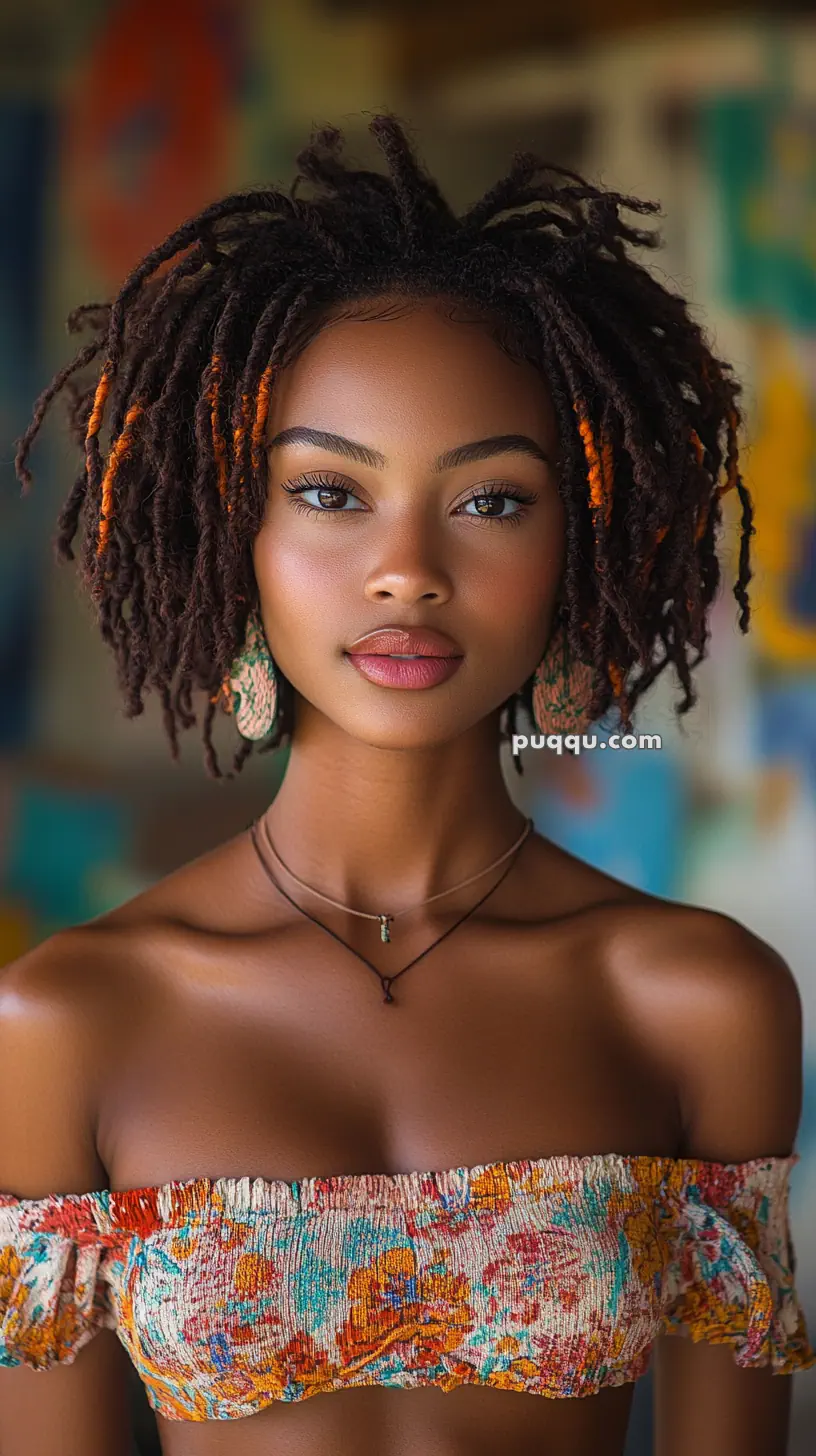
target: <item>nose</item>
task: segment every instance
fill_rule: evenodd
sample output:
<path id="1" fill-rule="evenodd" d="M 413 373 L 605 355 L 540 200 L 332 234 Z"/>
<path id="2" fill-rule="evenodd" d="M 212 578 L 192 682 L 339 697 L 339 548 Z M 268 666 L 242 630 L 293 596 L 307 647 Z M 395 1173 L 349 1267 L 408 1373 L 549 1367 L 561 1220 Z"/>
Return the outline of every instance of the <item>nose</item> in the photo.
<path id="1" fill-rule="evenodd" d="M 431 554 L 427 533 L 424 541 L 419 534 L 408 539 L 404 533 L 391 533 L 389 541 L 385 543 L 376 567 L 369 572 L 365 582 L 364 595 L 368 601 L 378 602 L 392 601 L 406 607 L 420 601 L 428 601 L 443 604 L 449 601 L 453 593 L 451 576 Z"/>

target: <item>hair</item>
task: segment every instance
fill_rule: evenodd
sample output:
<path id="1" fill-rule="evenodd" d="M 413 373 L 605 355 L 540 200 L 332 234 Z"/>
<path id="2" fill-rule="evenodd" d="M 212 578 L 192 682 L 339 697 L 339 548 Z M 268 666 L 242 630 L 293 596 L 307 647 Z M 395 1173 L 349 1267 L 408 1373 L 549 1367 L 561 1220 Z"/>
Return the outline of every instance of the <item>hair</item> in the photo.
<path id="1" fill-rule="evenodd" d="M 334 125 L 317 130 L 298 156 L 291 189 L 255 188 L 223 197 L 180 226 L 134 268 L 111 303 L 85 303 L 68 316 L 69 333 L 89 328 L 94 336 L 42 391 L 17 450 L 16 469 L 25 493 L 31 481 L 27 458 L 51 401 L 65 389 L 71 435 L 83 453 L 82 467 L 57 519 L 56 560 L 74 561 L 71 543 L 85 512 L 81 572 L 115 662 L 128 718 L 141 714 L 145 687 L 158 691 L 173 759 L 178 759 L 178 727 L 194 727 L 193 690 L 206 692 L 202 734 L 207 773 L 222 778 L 211 734 L 217 706 L 230 712 L 229 673 L 259 599 L 251 552 L 267 502 L 266 420 L 276 372 L 293 360 L 338 308 L 364 308 L 386 293 L 410 301 L 437 298 L 476 312 L 504 350 L 539 367 L 552 396 L 559 427 L 559 488 L 567 517 L 562 619 L 570 651 L 593 668 L 592 722 L 614 707 L 629 732 L 632 707 L 670 662 L 684 690 L 678 715 L 696 703 L 690 672 L 706 654 L 708 609 L 721 583 L 716 547 L 722 495 L 734 488 L 742 505 L 736 597 L 741 631 L 748 630 L 752 504 L 738 469 L 739 383 L 711 348 L 684 299 L 665 288 L 625 247 L 658 248 L 661 236 L 623 222 L 620 212 L 657 213 L 660 205 L 591 185 L 578 174 L 524 151 L 514 153 L 508 174 L 458 217 L 419 161 L 398 118 L 385 112 L 368 124 L 387 161 L 388 175 L 341 162 L 343 135 Z M 278 747 L 293 727 L 291 686 L 282 680 L 276 725 L 261 753 Z M 503 706 L 505 732 L 514 733 L 519 707 L 532 719 L 533 675 Z M 232 779 L 255 746 L 245 739 L 234 755 Z M 105 454 L 99 441 L 105 416 L 109 438 Z M 91 382 L 74 380 L 92 366 Z"/>

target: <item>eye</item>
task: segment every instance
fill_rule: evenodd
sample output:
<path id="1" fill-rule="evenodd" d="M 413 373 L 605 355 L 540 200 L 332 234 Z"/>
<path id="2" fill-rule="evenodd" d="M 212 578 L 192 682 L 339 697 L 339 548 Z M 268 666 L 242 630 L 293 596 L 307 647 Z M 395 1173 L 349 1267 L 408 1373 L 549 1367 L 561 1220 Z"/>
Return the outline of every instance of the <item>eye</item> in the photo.
<path id="1" fill-rule="evenodd" d="M 537 497 L 508 486 L 497 488 L 482 486 L 459 507 L 457 513 L 503 524 L 508 523 L 519 524 Z M 511 509 L 505 509 L 511 503 Z"/>
<path id="2" fill-rule="evenodd" d="M 326 515 L 348 514 L 354 511 L 367 509 L 341 479 L 327 475 L 317 474 L 310 477 L 304 477 L 299 481 L 283 483 L 282 488 L 287 494 L 298 498 L 292 501 L 296 509 L 309 513 Z M 348 502 L 357 502 L 349 511 Z M 306 500 L 307 495 L 313 497 L 313 501 Z"/>

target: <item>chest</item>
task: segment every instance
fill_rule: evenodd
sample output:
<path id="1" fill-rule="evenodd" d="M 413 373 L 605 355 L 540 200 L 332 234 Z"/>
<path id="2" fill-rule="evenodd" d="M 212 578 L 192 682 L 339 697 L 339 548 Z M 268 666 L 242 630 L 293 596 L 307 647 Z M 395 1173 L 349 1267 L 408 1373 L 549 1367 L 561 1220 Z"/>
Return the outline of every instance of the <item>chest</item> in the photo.
<path id="1" fill-rule="evenodd" d="M 560 1153 L 628 1152 L 672 1155 L 676 1146 L 675 1095 L 655 1045 L 584 939 L 531 927 L 487 927 L 464 929 L 394 980 L 388 1005 L 376 975 L 348 950 L 310 927 L 297 926 L 255 945 L 208 937 L 167 946 L 120 1017 L 122 1029 L 107 1071 L 99 1127 L 99 1150 L 114 1187 L 140 1187 L 204 1175 L 293 1179 L 314 1175 L 446 1168 Z M 435 938 L 420 926 L 379 951 L 372 942 L 365 951 L 384 976 L 395 974 Z"/>

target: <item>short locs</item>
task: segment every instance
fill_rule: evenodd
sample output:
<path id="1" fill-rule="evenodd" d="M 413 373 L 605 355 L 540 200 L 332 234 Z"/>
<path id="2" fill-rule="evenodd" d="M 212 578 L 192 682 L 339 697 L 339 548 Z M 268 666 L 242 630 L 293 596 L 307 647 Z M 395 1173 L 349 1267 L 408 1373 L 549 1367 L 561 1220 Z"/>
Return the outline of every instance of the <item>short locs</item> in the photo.
<path id="1" fill-rule="evenodd" d="M 82 467 L 58 518 L 57 559 L 74 561 L 71 545 L 83 512 L 82 577 L 94 600 L 103 637 L 114 650 L 128 717 L 142 713 L 145 687 L 159 692 L 172 757 L 178 758 L 178 727 L 194 727 L 193 691 L 205 692 L 202 735 L 208 774 L 222 778 L 212 738 L 213 720 L 258 597 L 251 552 L 267 501 L 265 427 L 275 375 L 314 336 L 329 312 L 395 294 L 409 300 L 435 296 L 478 311 L 503 347 L 541 368 L 556 408 L 560 434 L 559 485 L 568 521 L 562 603 L 571 648 L 594 666 L 593 720 L 616 706 L 627 729 L 636 700 L 671 662 L 684 691 L 678 714 L 696 702 L 690 673 L 706 653 L 708 609 L 721 583 L 716 547 L 722 494 L 735 488 L 742 506 L 736 595 L 740 628 L 748 631 L 752 504 L 738 470 L 739 386 L 730 365 L 716 358 L 683 299 L 665 288 L 625 247 L 658 247 L 659 235 L 624 223 L 620 212 L 656 213 L 660 205 L 602 189 L 525 151 L 514 154 L 508 174 L 458 218 L 419 162 L 398 118 L 387 112 L 369 122 L 389 172 L 351 168 L 341 161 L 342 133 L 330 125 L 318 131 L 297 158 L 298 172 L 289 190 L 255 189 L 226 196 L 177 229 L 133 270 L 112 303 L 81 305 L 68 318 L 69 332 L 90 328 L 95 336 L 42 392 L 19 446 L 15 465 L 24 490 L 30 485 L 27 457 L 52 399 L 66 388 L 71 433 L 84 454 Z M 292 728 L 292 692 L 284 682 L 277 727 L 260 752 L 275 748 Z M 532 717 L 532 676 L 506 704 L 506 732 L 513 732 L 520 705 Z M 245 740 L 234 753 L 235 774 L 255 745 Z M 106 414 L 109 439 L 104 455 L 99 439 Z M 91 383 L 75 382 L 92 367 Z"/>

